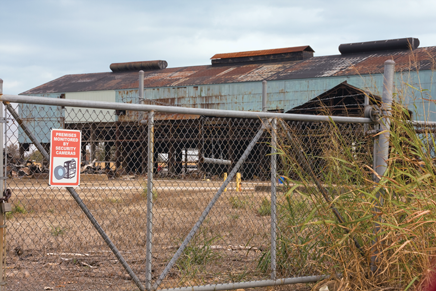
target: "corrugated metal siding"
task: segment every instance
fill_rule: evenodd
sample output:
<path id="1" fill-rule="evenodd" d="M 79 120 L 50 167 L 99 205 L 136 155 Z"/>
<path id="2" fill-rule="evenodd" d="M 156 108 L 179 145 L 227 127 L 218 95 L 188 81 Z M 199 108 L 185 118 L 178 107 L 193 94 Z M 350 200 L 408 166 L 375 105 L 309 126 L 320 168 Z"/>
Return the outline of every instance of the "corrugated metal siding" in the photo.
<path id="1" fill-rule="evenodd" d="M 19 104 L 19 114 L 24 122 L 36 137 L 42 143 L 50 143 L 50 130 L 53 128 L 63 128 L 63 111 L 61 107 L 55 106 L 38 105 L 28 104 Z M 27 136 L 19 126 L 18 131 L 18 143 L 31 143 L 30 139 Z M 46 94 L 38 94 L 37 96 L 43 97 L 56 98 L 60 98 L 61 93 L 48 93 Z"/>
<path id="2" fill-rule="evenodd" d="M 89 122 L 98 117 L 106 122 L 113 122 L 116 120 L 115 111 L 113 110 L 100 110 L 88 108 L 80 108 L 66 107 L 66 118 L 65 122 L 70 123 Z M 83 100 L 88 100 L 108 102 L 116 102 L 116 95 L 115 91 L 111 90 L 107 90 L 103 91 L 77 92 L 68 93 L 64 94 L 66 99 Z"/>
<path id="3" fill-rule="evenodd" d="M 199 108 L 252 111 L 261 111 L 261 82 L 250 82 L 248 83 L 233 83 L 229 84 L 174 87 L 145 88 L 145 96 L 149 102 L 155 104 Z M 287 111 L 306 102 L 345 81 L 352 85 L 362 89 L 370 91 L 376 95 L 382 95 L 383 78 L 381 74 L 368 75 L 339 76 L 331 77 L 268 81 L 268 88 L 269 110 L 280 109 Z M 436 86 L 432 81 L 432 70 L 419 71 L 419 77 L 415 71 L 396 74 L 396 87 L 401 96 L 410 96 L 404 102 L 411 105 L 419 104 L 416 117 L 422 119 L 424 115 L 424 108 L 434 108 L 434 103 L 423 100 L 422 98 L 431 99 L 430 92 L 435 91 Z M 116 90 L 116 102 L 138 103 L 138 89 Z M 422 87 L 423 92 L 410 88 L 405 82 L 416 88 Z M 433 119 L 436 120 L 436 114 Z"/>
<path id="4" fill-rule="evenodd" d="M 261 82 L 246 82 L 242 83 L 212 84 L 207 85 L 149 88 L 145 88 L 145 95 L 148 103 L 163 105 L 203 108 L 250 111 L 261 111 Z M 383 76 L 379 74 L 367 75 L 337 76 L 330 77 L 268 81 L 268 93 L 269 103 L 268 110 L 281 109 L 287 111 L 306 102 L 345 81 L 354 86 L 371 92 L 376 95 L 382 95 Z M 415 115 L 414 119 L 436 121 L 436 106 L 431 92 L 436 92 L 436 84 L 433 80 L 433 70 L 422 70 L 417 73 L 416 71 L 396 73 L 396 94 L 406 97 L 403 101 Z M 28 125 L 42 142 L 49 142 L 49 133 L 51 128 L 60 128 L 62 124 L 62 111 L 59 107 L 49 106 L 20 105 L 20 113 Z M 111 91 L 113 90 L 72 93 L 66 93 L 66 99 L 91 100 L 118 102 L 139 103 L 137 89 Z M 67 108 L 68 112 L 66 122 L 75 122 L 92 121 L 90 114 L 95 109 L 79 109 Z M 112 122 L 117 120 L 113 110 L 97 110 L 99 114 L 95 121 L 103 121 Z M 20 130 L 19 143 L 30 143 L 30 141 Z M 59 98 L 60 93 L 53 93 L 49 94 L 37 94 L 41 97 Z M 127 114 L 123 120 L 138 119 L 137 114 Z M 414 87 L 423 89 L 417 91 Z"/>

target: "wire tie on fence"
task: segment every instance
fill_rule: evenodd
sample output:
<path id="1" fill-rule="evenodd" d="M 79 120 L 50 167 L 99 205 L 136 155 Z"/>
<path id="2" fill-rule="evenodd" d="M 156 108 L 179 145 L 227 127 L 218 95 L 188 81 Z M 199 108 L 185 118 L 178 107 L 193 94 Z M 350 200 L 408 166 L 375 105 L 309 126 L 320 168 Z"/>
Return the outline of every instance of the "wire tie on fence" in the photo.
<path id="1" fill-rule="evenodd" d="M 9 178 L 6 176 L 4 177 L 0 177 L 0 180 L 5 180 Z"/>
<path id="2" fill-rule="evenodd" d="M 379 129 L 373 129 L 375 130 L 370 130 L 365 132 L 365 135 L 374 135 L 379 133 L 382 131 Z"/>
<path id="3" fill-rule="evenodd" d="M 0 228 L 6 228 L 8 226 L 4 225 L 0 225 Z"/>
<path id="4" fill-rule="evenodd" d="M 4 286 L 8 284 L 7 283 L 6 281 L 2 281 L 1 283 L 0 281 L 0 286 Z"/>

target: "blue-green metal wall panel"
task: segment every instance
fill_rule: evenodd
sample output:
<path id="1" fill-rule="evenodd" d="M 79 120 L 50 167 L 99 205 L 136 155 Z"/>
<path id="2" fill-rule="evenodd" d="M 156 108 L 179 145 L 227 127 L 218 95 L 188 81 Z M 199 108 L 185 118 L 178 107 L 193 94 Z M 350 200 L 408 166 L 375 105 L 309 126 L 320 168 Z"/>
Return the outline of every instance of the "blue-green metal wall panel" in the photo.
<path id="1" fill-rule="evenodd" d="M 232 110 L 255 111 L 261 111 L 262 82 L 244 82 L 234 83 L 176 87 L 144 88 L 146 99 L 157 101 L 157 105 L 167 104 L 173 106 Z M 268 81 L 268 110 L 280 109 L 287 111 L 306 102 L 345 81 L 352 85 L 381 96 L 383 83 L 383 75 L 378 74 L 374 75 L 361 75 L 285 80 Z M 436 85 L 433 81 L 433 70 L 424 70 L 426 71 L 397 73 L 395 77 L 395 93 L 414 113 L 415 120 L 427 120 L 436 121 L 436 107 L 431 93 L 436 91 Z M 28 125 L 42 142 L 49 142 L 49 136 L 50 128 L 62 126 L 63 111 L 59 107 L 49 106 L 20 105 L 20 114 Z M 137 89 L 116 90 L 115 101 L 136 104 L 140 103 Z M 20 130 L 19 143 L 29 143 L 30 141 Z M 41 94 L 37 96 L 59 98 L 60 93 L 53 94 Z"/>
<path id="2" fill-rule="evenodd" d="M 64 112 L 59 106 L 36 105 L 30 104 L 19 104 L 19 114 L 24 123 L 41 143 L 50 143 L 50 132 L 52 128 L 63 128 Z M 18 143 L 33 143 L 19 126 L 18 133 Z M 60 98 L 61 93 L 53 93 L 49 94 L 38 94 L 35 96 L 54 98 Z"/>

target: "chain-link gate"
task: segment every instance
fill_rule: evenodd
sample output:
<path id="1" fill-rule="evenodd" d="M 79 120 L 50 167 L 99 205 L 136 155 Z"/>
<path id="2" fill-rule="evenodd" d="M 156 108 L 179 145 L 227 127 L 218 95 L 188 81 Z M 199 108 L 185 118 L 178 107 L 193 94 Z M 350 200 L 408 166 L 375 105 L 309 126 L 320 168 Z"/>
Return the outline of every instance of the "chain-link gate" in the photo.
<path id="1" fill-rule="evenodd" d="M 371 157 L 366 148 L 373 146 L 364 135 L 364 124 L 368 119 L 356 119 L 359 123 L 334 124 L 327 118 L 322 122 L 285 121 L 273 118 L 231 118 L 192 114 L 134 111 L 119 109 L 118 105 L 105 105 L 103 109 L 24 104 L 15 109 L 10 104 L 6 105 L 6 172 L 9 178 L 5 187 L 11 190 L 13 209 L 8 213 L 7 290 L 21 290 L 55 288 L 90 290 L 112 289 L 131 290 L 135 285 L 142 290 L 181 288 L 204 290 L 221 290 L 319 281 L 327 276 L 311 264 L 321 258 L 317 250 L 326 242 L 322 237 L 322 226 L 314 225 L 299 231 L 289 227 L 299 225 L 309 217 L 315 206 L 308 196 L 321 194 L 328 198 L 318 178 L 324 167 L 322 157 L 333 145 L 328 143 L 329 135 L 335 127 L 347 138 L 347 143 L 357 156 Z M 82 131 L 82 159 L 80 188 L 51 188 L 48 184 L 48 155 L 50 132 L 54 127 Z M 307 196 L 290 195 L 290 180 L 298 180 L 299 166 L 314 184 L 307 188 Z M 284 143 L 289 145 L 297 167 L 287 165 L 281 155 Z M 330 213 L 340 220 L 342 215 L 337 210 Z"/>

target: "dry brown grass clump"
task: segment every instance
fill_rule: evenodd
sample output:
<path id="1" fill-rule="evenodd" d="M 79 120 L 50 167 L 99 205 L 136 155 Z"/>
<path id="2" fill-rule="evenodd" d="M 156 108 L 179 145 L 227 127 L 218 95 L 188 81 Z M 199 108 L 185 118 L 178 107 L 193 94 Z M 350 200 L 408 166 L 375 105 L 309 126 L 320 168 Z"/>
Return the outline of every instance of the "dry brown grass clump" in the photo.
<path id="1" fill-rule="evenodd" d="M 373 181 L 373 141 L 374 135 L 365 135 L 363 127 L 337 124 L 318 124 L 305 127 L 299 124 L 280 122 L 277 131 L 279 139 L 278 148 L 284 175 L 287 176 L 285 190 L 279 198 L 278 214 L 279 224 L 277 259 L 278 269 L 282 276 L 321 274 L 330 274 L 332 279 L 341 289 L 356 290 L 418 290 L 425 287 L 434 271 L 436 248 L 436 199 L 435 128 L 428 127 L 417 129 L 403 118 L 410 113 L 399 105 L 394 105 L 391 121 L 390 144 L 390 155 L 386 172 L 378 184 Z M 267 272 L 270 254 L 266 253 L 258 263 L 261 269 Z M 309 136 L 312 140 L 310 149 L 306 143 Z"/>

